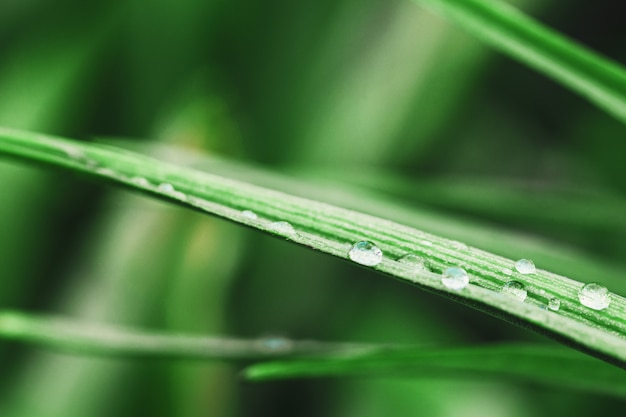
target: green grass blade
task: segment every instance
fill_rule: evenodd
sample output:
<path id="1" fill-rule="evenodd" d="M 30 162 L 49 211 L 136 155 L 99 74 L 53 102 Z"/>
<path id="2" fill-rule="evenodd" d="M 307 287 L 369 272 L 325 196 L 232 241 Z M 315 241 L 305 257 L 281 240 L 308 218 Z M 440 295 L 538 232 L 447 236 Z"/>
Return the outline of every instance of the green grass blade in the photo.
<path id="1" fill-rule="evenodd" d="M 626 369 L 626 298 L 610 293 L 611 305 L 603 311 L 593 310 L 580 304 L 577 294 L 583 283 L 539 269 L 531 275 L 508 274 L 505 269 L 513 269 L 513 261 L 384 219 L 219 176 L 159 161 L 139 154 L 101 145 L 88 144 L 32 133 L 0 128 L 0 153 L 84 173 L 230 220 L 285 238 L 293 242 L 347 260 L 349 247 L 359 240 L 370 240 L 380 247 L 385 256 L 382 262 L 372 268 L 380 272 L 548 336 Z M 461 265 L 469 272 L 471 281 L 469 286 L 461 291 L 448 290 L 441 282 L 441 272 L 450 265 Z M 503 295 L 500 290 L 511 278 L 523 282 L 529 292 L 525 302 Z M 397 260 L 408 253 L 424 258 L 428 261 L 428 269 L 417 269 Z M 276 231 L 271 224 L 276 221 L 289 221 L 296 231 Z M 554 297 L 560 299 L 561 307 L 557 312 L 546 309 L 547 300 Z M 242 210 L 253 210 L 259 218 L 249 218 Z"/>
<path id="2" fill-rule="evenodd" d="M 244 339 L 167 333 L 85 323 L 57 317 L 31 315 L 18 312 L 0 311 L 0 338 L 36 345 L 63 352 L 89 356 L 120 357 L 164 358 L 192 360 L 231 361 L 261 360 L 274 358 L 292 358 L 252 365 L 243 372 L 248 380 L 261 381 L 276 379 L 365 376 L 388 377 L 413 377 L 424 378 L 457 376 L 484 377 L 503 377 L 549 385 L 565 387 L 626 397 L 626 381 L 622 370 L 570 350 L 542 345 L 501 345 L 461 348 L 435 348 L 349 343 L 329 343 L 314 341 L 298 341 L 273 337 L 254 339 Z"/>
<path id="3" fill-rule="evenodd" d="M 179 334 L 131 329 L 123 327 L 79 322 L 58 317 L 39 316 L 10 311 L 0 312 L 0 338 L 41 346 L 48 349 L 90 356 L 129 357 L 160 357 L 184 359 L 233 361 L 238 360 L 264 359 L 286 356 L 345 354 L 360 354 L 380 350 L 382 346 L 351 343 L 328 343 L 313 341 L 294 341 L 280 337 L 265 337 L 257 339 L 245 339 Z"/>
<path id="4" fill-rule="evenodd" d="M 626 72 L 620 65 L 581 46 L 573 41 L 533 20 L 514 8 L 500 1 L 488 0 L 415 0 L 430 9 L 466 29 L 475 36 L 499 50 L 545 74 L 583 96 L 620 120 L 626 123 Z"/>
<path id="5" fill-rule="evenodd" d="M 248 380 L 261 381 L 280 379 L 332 377 L 360 377 L 364 376 L 412 378 L 430 378 L 466 376 L 475 378 L 494 377 L 502 377 L 542 384 L 559 388 L 570 388 L 624 397 L 626 396 L 626 379 L 623 371 L 577 352 L 557 347 L 537 345 L 495 345 L 489 346 L 454 348 L 409 348 L 374 352 L 344 357 L 308 358 L 266 362 L 253 365 L 244 370 L 244 375 Z"/>

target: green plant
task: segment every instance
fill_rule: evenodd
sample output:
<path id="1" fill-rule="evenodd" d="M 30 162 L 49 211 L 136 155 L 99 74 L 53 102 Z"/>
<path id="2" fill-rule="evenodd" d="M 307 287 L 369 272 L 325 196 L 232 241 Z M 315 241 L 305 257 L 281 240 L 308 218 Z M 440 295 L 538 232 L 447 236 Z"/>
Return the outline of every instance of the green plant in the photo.
<path id="1" fill-rule="evenodd" d="M 269 173 L 250 164 L 180 150 L 185 146 L 239 154 L 240 134 L 217 87 L 191 77 L 160 114 L 155 132 L 166 145 L 144 144 L 111 139 L 87 142 L 32 131 L 55 131 L 54 123 L 64 124 L 62 106 L 54 106 L 56 114 L 19 106 L 19 128 L 0 128 L 0 154 L 58 170 L 56 178 L 8 166 L 2 176 L 10 179 L 0 219 L 6 223 L 5 248 L 28 248 L 28 237 L 13 218 L 35 223 L 32 234 L 44 230 L 55 201 L 81 208 L 78 190 L 88 191 L 82 176 L 150 198 L 141 200 L 120 196 L 109 206 L 89 203 L 108 214 L 88 236 L 87 250 L 73 243 L 57 250 L 69 261 L 60 281 L 72 289 L 56 302 L 42 301 L 69 316 L 81 316 L 81 321 L 20 313 L 25 304 L 9 300 L 0 314 L 0 337 L 87 356 L 150 357 L 223 361 L 249 365 L 242 375 L 251 380 L 329 376 L 449 378 L 493 376 L 624 398 L 626 320 L 620 257 L 625 245 L 624 202 L 620 192 L 591 182 L 538 190 L 484 181 L 405 179 L 385 166 L 391 160 L 401 167 L 408 136 L 417 155 L 437 147 L 436 136 L 464 94 L 460 86 L 427 82 L 441 70 L 467 82 L 485 53 L 478 46 L 421 14 L 430 44 L 422 53 L 434 62 L 432 69 L 407 60 L 412 70 L 389 85 L 382 81 L 386 72 L 349 69 L 337 76 L 334 99 L 328 100 L 316 87 L 317 78 L 342 55 L 336 40 L 346 37 L 342 23 L 328 31 L 326 42 L 316 39 L 312 55 L 324 57 L 318 67 L 304 65 L 295 79 L 273 80 L 272 71 L 258 68 L 259 83 L 248 110 L 262 120 L 271 120 L 271 110 L 260 98 L 266 85 L 287 116 L 282 123 L 257 126 L 268 142 L 254 148 L 265 161 L 287 160 L 292 175 Z M 235 297 L 240 314 L 253 330 L 263 326 L 265 314 L 272 316 L 272 299 L 287 302 L 282 315 L 317 317 L 328 309 L 345 321 L 350 315 L 350 296 L 362 285 L 354 277 L 336 292 L 339 297 L 311 308 L 290 293 L 298 286 L 287 281 L 292 270 L 311 293 L 330 297 L 330 279 L 354 274 L 354 264 L 361 264 L 360 275 L 373 270 L 435 294 L 435 308 L 470 307 L 551 338 L 604 361 L 543 343 L 487 343 L 445 333 L 446 321 L 427 312 L 414 318 L 427 337 L 403 343 L 394 339 L 394 329 L 403 328 L 396 316 L 386 317 L 373 306 L 384 301 L 384 292 L 373 291 L 372 318 L 359 311 L 359 318 L 318 339 L 340 338 L 340 343 L 307 341 L 311 328 L 297 320 L 275 319 L 293 325 L 294 337 L 226 338 L 218 334 L 238 326 L 227 323 L 231 276 L 252 274 L 243 287 L 253 295 Z M 626 73 L 621 67 L 547 29 L 518 12 L 493 1 L 422 0 L 424 4 L 494 46 L 578 92 L 618 119 L 624 120 Z M 33 362 L 34 369 L 6 395 L 4 410 L 8 415 L 82 415 L 105 412 L 108 396 L 116 392 L 127 365 L 118 358 L 114 367 L 93 361 L 43 355 Z M 155 87 L 179 72 L 197 53 L 195 39 L 207 29 L 193 16 L 201 4 L 177 7 L 164 3 L 154 9 L 175 27 L 191 22 L 188 33 L 170 45 L 192 45 L 187 49 L 168 48 L 172 63 L 135 76 L 143 105 L 127 128 L 149 117 Z M 203 385 L 233 390 L 219 371 L 207 372 L 196 364 L 166 370 L 176 393 L 168 404 L 186 415 L 200 415 L 205 408 L 192 406 L 203 401 L 196 388 Z M 153 204 L 156 199 L 221 218 L 322 253 L 305 272 L 299 264 L 284 245 L 273 258 L 271 242 L 238 228 Z M 406 41 L 414 25 L 404 3 L 391 8 L 398 23 L 363 60 L 368 63 L 399 57 L 410 50 Z M 56 59 L 75 73 L 88 70 L 85 63 L 112 33 L 109 22 L 119 11 L 113 7 L 91 36 L 99 42 L 82 43 Z M 29 290 L 19 283 L 30 275 L 28 262 L 5 251 L 9 266 L 2 296 L 15 301 Z M 510 231 L 473 224 L 468 213 L 572 242 L 572 246 L 528 239 Z M 415 127 L 411 121 L 412 103 L 423 103 L 430 97 L 442 98 L 424 118 L 426 126 Z M 331 16 L 349 15 L 362 8 L 375 17 L 379 6 L 346 3 Z M 375 343 L 357 343 L 359 326 L 374 326 L 381 319 Z M 290 88 L 275 88 L 281 85 L 297 86 L 312 104 L 290 107 Z M 468 282 L 447 284 L 441 277 L 460 266 L 468 273 Z M 136 55 L 158 60 L 157 40 L 144 41 Z M 605 295 L 600 287 L 582 304 L 584 282 L 601 282 L 613 291 Z M 462 166 L 472 148 L 461 148 L 461 158 L 440 158 L 441 165 Z M 65 95 L 52 88 L 45 90 L 46 103 L 62 103 Z M 242 255 L 246 239 L 260 256 L 255 262 Z M 540 269 L 516 267 L 516 259 L 533 258 Z M 37 221 L 20 213 L 26 206 L 42 209 Z M 466 45 L 458 55 L 439 51 L 442 45 Z M 361 102 L 361 87 L 373 84 L 370 99 Z M 600 235 L 608 253 L 600 256 L 594 246 Z M 513 157 L 502 151 L 503 161 L 487 160 L 505 168 Z M 145 33 L 158 34 L 161 26 L 146 22 Z M 63 369 L 55 395 L 45 393 Z M 611 123 L 588 121 L 588 130 L 599 124 L 610 133 Z M 228 400 L 215 393 L 214 401 L 226 410 Z M 248 304 L 261 303 L 256 315 L 245 312 Z M 65 72 L 44 85 L 71 80 Z M 43 200 L 33 204 L 29 191 L 36 190 Z M 27 400 L 33 395 L 46 398 L 34 406 Z M 302 145 L 288 140 L 302 131 Z M 127 205 L 135 207 L 132 216 L 118 208 Z M 345 109 L 358 102 L 357 117 Z M 420 294 L 404 286 L 399 294 Z M 6 102 L 23 93 L 16 87 Z M 289 57 L 289 39 L 280 52 Z M 333 257 L 354 262 L 331 264 Z M 533 161 L 534 153 L 529 151 L 522 161 Z M 325 185 L 324 175 L 332 176 L 333 185 Z M 465 310 L 450 314 L 457 322 Z M 34 64 L 32 80 L 41 79 Z M 161 331 L 137 330 L 156 325 Z M 20 86 L 11 75 L 6 84 Z M 463 325 L 447 323 L 461 333 Z M 507 129 L 522 125 L 513 119 Z M 87 401 L 99 391 L 98 402 Z"/>

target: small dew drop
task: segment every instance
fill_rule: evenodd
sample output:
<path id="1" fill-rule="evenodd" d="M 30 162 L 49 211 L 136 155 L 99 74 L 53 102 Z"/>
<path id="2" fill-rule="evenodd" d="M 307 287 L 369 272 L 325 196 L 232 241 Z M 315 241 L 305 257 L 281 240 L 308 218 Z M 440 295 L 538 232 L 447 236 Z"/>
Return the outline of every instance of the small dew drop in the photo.
<path id="1" fill-rule="evenodd" d="M 457 250 L 467 250 L 468 248 L 468 246 L 464 243 L 457 241 L 451 241 L 450 244 L 451 247 Z"/>
<path id="2" fill-rule="evenodd" d="M 80 161 L 84 160 L 86 158 L 85 155 L 81 149 L 68 145 L 66 145 L 62 147 L 63 150 L 69 158 Z"/>
<path id="3" fill-rule="evenodd" d="M 536 272 L 536 268 L 534 263 L 532 260 L 524 259 L 519 259 L 515 264 L 515 268 L 519 273 L 524 274 L 532 274 Z"/>
<path id="4" fill-rule="evenodd" d="M 515 298 L 522 302 L 526 299 L 527 295 L 527 291 L 525 287 L 521 282 L 517 281 L 510 281 L 503 285 L 501 292 L 504 294 Z"/>
<path id="5" fill-rule="evenodd" d="M 273 232 L 284 236 L 293 235 L 296 233 L 295 230 L 291 224 L 285 221 L 279 221 L 270 223 L 267 227 L 268 230 Z"/>
<path id="6" fill-rule="evenodd" d="M 182 192 L 176 190 L 172 184 L 168 183 L 162 183 L 160 184 L 159 184 L 158 188 L 161 192 L 179 200 L 186 200 L 187 196 Z"/>
<path id="7" fill-rule="evenodd" d="M 168 183 L 160 183 L 158 187 L 159 190 L 165 193 L 171 193 L 175 192 L 175 189 L 173 185 Z"/>
<path id="8" fill-rule="evenodd" d="M 354 244 L 351 248 L 348 253 L 348 257 L 353 261 L 359 264 L 367 266 L 375 266 L 381 263 L 383 258 L 383 251 L 371 242 L 367 241 L 361 241 Z"/>
<path id="9" fill-rule="evenodd" d="M 94 171 L 98 174 L 104 176 L 111 177 L 115 177 L 116 175 L 116 173 L 112 170 L 108 168 L 98 168 Z"/>
<path id="10" fill-rule="evenodd" d="M 422 240 L 421 243 L 425 246 L 432 246 L 433 244 L 434 243 L 428 240 Z"/>
<path id="11" fill-rule="evenodd" d="M 578 294 L 579 300 L 583 305 L 596 310 L 604 310 L 609 306 L 610 302 L 609 292 L 607 288 L 603 286 L 596 283 L 590 283 L 585 285 L 580 289 Z"/>
<path id="12" fill-rule="evenodd" d="M 256 344 L 259 349 L 260 350 L 265 353 L 272 354 L 284 353 L 288 352 L 292 349 L 293 345 L 292 341 L 283 337 L 275 336 L 271 337 L 264 337 L 257 340 Z"/>
<path id="13" fill-rule="evenodd" d="M 243 217 L 253 220 L 255 220 L 259 217 L 257 215 L 254 211 L 248 210 L 243 210 L 241 214 L 242 214 Z"/>
<path id="14" fill-rule="evenodd" d="M 548 302 L 548 309 L 552 311 L 558 311 L 560 308 L 561 301 L 557 298 L 551 298 Z"/>
<path id="15" fill-rule="evenodd" d="M 467 273 L 463 268 L 457 267 L 451 267 L 444 270 L 442 276 L 442 284 L 446 287 L 450 289 L 458 291 L 461 290 L 467 286 L 469 282 L 469 277 Z"/>
<path id="16" fill-rule="evenodd" d="M 507 276 L 511 276 L 513 273 L 513 271 L 511 269 L 507 268 L 503 268 L 501 272 L 505 275 Z"/>
<path id="17" fill-rule="evenodd" d="M 146 178 L 140 177 L 133 177 L 131 180 L 132 183 L 140 187 L 146 188 L 150 187 L 150 183 Z"/>
<path id="18" fill-rule="evenodd" d="M 97 162 L 87 157 L 84 152 L 80 148 L 69 145 L 63 145 L 62 148 L 63 151 L 68 157 L 76 162 L 81 164 L 89 168 L 94 168 L 97 166 Z"/>
<path id="19" fill-rule="evenodd" d="M 409 253 L 409 254 L 404 255 L 398 259 L 398 263 L 403 264 L 415 271 L 429 271 L 428 265 L 427 261 L 420 257 L 414 254 Z"/>

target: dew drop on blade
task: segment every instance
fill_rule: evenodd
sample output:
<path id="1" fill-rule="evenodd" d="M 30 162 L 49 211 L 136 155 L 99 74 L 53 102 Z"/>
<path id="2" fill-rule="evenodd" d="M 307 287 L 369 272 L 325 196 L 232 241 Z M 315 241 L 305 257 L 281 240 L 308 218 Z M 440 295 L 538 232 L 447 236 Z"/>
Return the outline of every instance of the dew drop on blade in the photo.
<path id="1" fill-rule="evenodd" d="M 175 192 L 175 189 L 172 184 L 166 183 L 160 183 L 158 187 L 159 190 L 165 193 L 171 193 Z"/>
<path id="2" fill-rule="evenodd" d="M 398 259 L 398 263 L 405 265 L 408 268 L 415 272 L 424 271 L 430 271 L 427 261 L 420 257 L 414 254 L 408 253 L 410 254 L 406 254 Z"/>
<path id="3" fill-rule="evenodd" d="M 450 244 L 451 247 L 457 250 L 466 250 L 470 248 L 464 243 L 457 241 L 451 241 Z"/>
<path id="4" fill-rule="evenodd" d="M 131 179 L 131 182 L 136 185 L 140 187 L 146 188 L 150 187 L 150 183 L 147 179 L 142 177 L 136 176 Z"/>
<path id="5" fill-rule="evenodd" d="M 163 183 L 159 184 L 158 188 L 161 192 L 179 200 L 186 200 L 187 198 L 186 194 L 182 192 L 176 190 L 172 184 L 168 183 Z"/>
<path id="6" fill-rule="evenodd" d="M 383 251 L 371 242 L 367 241 L 361 241 L 354 244 L 351 248 L 348 253 L 348 257 L 353 261 L 359 264 L 367 266 L 375 266 L 381 263 L 383 258 Z"/>
<path id="7" fill-rule="evenodd" d="M 259 217 L 257 215 L 254 211 L 248 210 L 243 210 L 241 213 L 243 217 L 253 220 L 255 220 Z"/>
<path id="8" fill-rule="evenodd" d="M 458 291 L 466 287 L 469 283 L 469 277 L 467 273 L 463 268 L 457 267 L 449 267 L 443 271 L 442 277 L 441 281 L 444 286 L 450 289 Z"/>
<path id="9" fill-rule="evenodd" d="M 509 276 L 510 276 L 514 273 L 513 272 L 511 269 L 507 268 L 503 268 L 501 271 L 504 275 Z"/>
<path id="10" fill-rule="evenodd" d="M 536 272 L 536 268 L 534 263 L 532 260 L 524 259 L 519 259 L 515 264 L 515 268 L 519 273 L 524 274 L 532 274 Z"/>
<path id="11" fill-rule="evenodd" d="M 267 227 L 268 230 L 280 235 L 287 236 L 296 234 L 295 230 L 291 224 L 285 221 L 277 221 L 269 224 Z"/>
<path id="12" fill-rule="evenodd" d="M 552 311 L 558 311 L 560 308 L 561 301 L 557 298 L 551 298 L 548 302 L 548 309 Z"/>
<path id="13" fill-rule="evenodd" d="M 256 344 L 259 350 L 265 353 L 272 354 L 280 354 L 288 352 L 292 349 L 293 345 L 292 341 L 283 337 L 277 336 L 272 336 L 268 337 L 264 337 L 257 340 Z"/>
<path id="14" fill-rule="evenodd" d="M 610 302 L 609 290 L 605 287 L 596 283 L 590 283 L 585 285 L 580 289 L 578 294 L 579 300 L 584 306 L 591 308 L 595 310 L 604 310 L 609 306 Z"/>
<path id="15" fill-rule="evenodd" d="M 522 302 L 526 299 L 527 295 L 527 291 L 525 287 L 521 282 L 517 281 L 510 281 L 503 285 L 501 292 L 504 294 L 515 298 Z"/>
<path id="16" fill-rule="evenodd" d="M 95 169 L 95 171 L 97 174 L 108 177 L 115 177 L 116 175 L 116 174 L 112 169 L 106 168 L 99 168 Z"/>

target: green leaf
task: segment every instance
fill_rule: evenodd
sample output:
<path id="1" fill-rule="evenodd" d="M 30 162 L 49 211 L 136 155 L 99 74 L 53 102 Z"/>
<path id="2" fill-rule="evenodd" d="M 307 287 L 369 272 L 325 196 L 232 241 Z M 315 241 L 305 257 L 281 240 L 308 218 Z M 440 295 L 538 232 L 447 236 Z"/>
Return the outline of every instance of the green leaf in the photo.
<path id="1" fill-rule="evenodd" d="M 259 363 L 244 369 L 244 375 L 248 380 L 261 381 L 279 379 L 333 377 L 361 377 L 365 376 L 411 378 L 431 378 L 467 376 L 471 378 L 502 377 L 559 387 L 564 387 L 625 397 L 626 393 L 626 379 L 623 371 L 577 352 L 557 347 L 538 345 L 504 345 L 500 345 L 454 348 L 419 348 L 411 347 L 382 350 L 367 353 L 314 358 L 294 359 Z"/>
<path id="2" fill-rule="evenodd" d="M 497 49 L 547 75 L 583 96 L 620 120 L 626 123 L 626 71 L 618 64 L 595 53 L 526 16 L 511 6 L 495 0 L 415 0 L 430 9 L 469 31 L 473 35 Z"/>
<path id="3" fill-rule="evenodd" d="M 276 235 L 298 244 L 345 259 L 352 244 L 364 240 L 373 241 L 385 254 L 382 262 L 370 268 L 519 325 L 536 331 L 622 367 L 626 368 L 626 299 L 611 292 L 609 307 L 601 311 L 592 310 L 579 302 L 578 293 L 583 283 L 540 269 L 528 276 L 506 271 L 515 269 L 511 260 L 381 218 L 276 191 L 251 184 L 163 162 L 135 153 L 101 145 L 80 143 L 39 134 L 0 128 L 0 153 L 79 172 L 202 211 Z M 449 266 L 462 266 L 470 275 L 470 285 L 458 292 L 441 284 L 441 272 Z M 501 293 L 503 286 L 512 279 L 523 282 L 529 294 L 524 302 Z M 427 268 L 420 269 L 397 260 L 408 253 L 426 259 Z M 557 312 L 546 309 L 548 299 L 559 298 L 561 307 Z M 278 221 L 290 222 L 295 231 L 277 230 L 273 224 Z M 253 210 L 258 217 L 247 216 L 244 210 Z"/>

